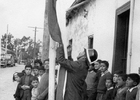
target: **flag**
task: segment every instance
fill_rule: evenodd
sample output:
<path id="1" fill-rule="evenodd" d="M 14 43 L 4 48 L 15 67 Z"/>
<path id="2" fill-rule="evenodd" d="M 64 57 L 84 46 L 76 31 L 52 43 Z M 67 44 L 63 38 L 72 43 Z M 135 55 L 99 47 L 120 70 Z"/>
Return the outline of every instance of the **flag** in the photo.
<path id="1" fill-rule="evenodd" d="M 62 43 L 61 33 L 57 18 L 56 13 L 56 0 L 48 0 L 48 27 L 49 33 L 52 38 L 55 42 Z M 65 83 L 65 74 L 66 70 L 62 67 L 60 67 L 59 74 L 58 83 L 56 93 L 56 100 L 63 100 L 63 90 L 65 85 L 64 81 Z"/>
<path id="2" fill-rule="evenodd" d="M 61 43 L 62 43 L 61 34 L 60 28 L 58 24 L 57 16 L 56 11 L 56 0 L 48 0 L 48 23 L 49 33 L 54 41 Z"/>

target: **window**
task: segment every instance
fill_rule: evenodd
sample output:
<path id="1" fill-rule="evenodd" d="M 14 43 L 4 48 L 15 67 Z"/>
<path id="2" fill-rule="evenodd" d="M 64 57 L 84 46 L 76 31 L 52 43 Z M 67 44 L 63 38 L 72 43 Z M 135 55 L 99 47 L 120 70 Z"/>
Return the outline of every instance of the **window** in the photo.
<path id="1" fill-rule="evenodd" d="M 93 35 L 89 35 L 91 36 L 88 36 L 88 49 L 93 49 Z"/>

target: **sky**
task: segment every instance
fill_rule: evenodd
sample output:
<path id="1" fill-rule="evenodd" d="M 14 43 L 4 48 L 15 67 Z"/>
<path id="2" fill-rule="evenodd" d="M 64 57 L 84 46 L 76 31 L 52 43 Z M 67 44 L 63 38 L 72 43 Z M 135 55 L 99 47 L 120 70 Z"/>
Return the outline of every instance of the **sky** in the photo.
<path id="1" fill-rule="evenodd" d="M 24 36 L 30 36 L 33 40 L 34 38 L 34 28 L 29 28 L 29 26 L 33 27 L 37 27 L 42 28 L 44 27 L 44 20 L 45 4 L 45 0 L 0 0 L 0 33 L 0 37 L 7 32 L 7 25 L 8 27 L 8 33 L 12 34 L 14 37 L 15 38 L 22 38 Z M 61 3 L 59 3 L 61 6 L 63 1 L 66 2 L 65 5 L 60 7 L 60 11 L 62 8 L 62 11 L 66 11 L 74 1 L 75 0 L 57 0 Z M 43 29 L 37 29 L 36 38 L 36 40 L 41 40 L 42 42 L 43 36 Z M 60 14 L 59 16 L 61 16 Z"/>
<path id="2" fill-rule="evenodd" d="M 34 28 L 29 28 L 29 26 L 34 27 L 38 27 L 43 28 L 44 26 L 44 18 L 45 4 L 45 0 L 0 0 L 0 27 L 1 27 L 0 31 L 0 35 L 5 34 L 7 31 L 7 24 L 8 26 L 8 33 L 11 33 L 14 37 L 15 38 L 22 38 L 24 36 L 30 36 L 33 40 L 34 36 Z M 38 39 L 42 40 L 43 36 L 43 29 L 38 29 L 37 32 L 37 41 Z"/>

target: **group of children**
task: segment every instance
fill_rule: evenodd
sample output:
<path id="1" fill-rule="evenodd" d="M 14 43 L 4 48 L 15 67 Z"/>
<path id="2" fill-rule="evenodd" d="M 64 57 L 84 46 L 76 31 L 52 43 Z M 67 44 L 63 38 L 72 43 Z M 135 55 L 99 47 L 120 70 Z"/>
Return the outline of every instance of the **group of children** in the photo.
<path id="1" fill-rule="evenodd" d="M 140 100 L 139 95 L 139 87 L 140 77 L 139 75 L 135 73 L 125 74 L 121 71 L 117 71 L 112 74 L 108 71 L 109 63 L 106 61 L 97 60 L 94 64 L 92 64 L 87 75 L 86 82 L 88 88 L 90 85 L 91 89 L 87 88 L 87 100 Z M 87 80 L 92 80 L 92 82 L 91 82 Z M 90 74 L 93 73 L 93 75 Z"/>
<path id="2" fill-rule="evenodd" d="M 87 89 L 86 96 L 85 100 L 140 100 L 139 97 L 139 93 L 140 89 L 139 88 L 139 83 L 140 79 L 139 75 L 135 73 L 125 74 L 121 71 L 117 71 L 112 74 L 108 71 L 109 64 L 107 61 L 103 60 L 104 61 L 98 60 L 95 63 L 90 66 L 89 71 L 87 75 L 87 77 L 85 81 L 87 84 Z M 48 96 L 48 91 L 47 89 L 45 90 L 41 93 L 39 93 L 38 88 L 38 86 L 40 82 L 42 76 L 48 69 L 49 64 L 49 60 L 45 60 L 44 62 L 44 66 L 41 65 L 43 64 L 39 61 L 35 61 L 35 65 L 34 67 L 31 65 L 26 65 L 24 71 L 20 72 L 17 72 L 13 74 L 13 81 L 17 81 L 18 83 L 16 91 L 14 95 L 15 100 L 46 100 L 46 99 Z"/>
<path id="3" fill-rule="evenodd" d="M 46 71 L 47 69 L 48 71 L 49 60 L 45 60 L 44 62 L 44 66 L 43 66 L 41 61 L 40 60 L 36 60 L 34 63 L 34 66 L 30 65 L 29 64 L 25 66 L 25 69 L 21 72 L 15 72 L 13 75 L 13 81 L 17 81 L 18 83 L 15 94 L 14 95 L 15 100 L 45 100 L 46 97 L 47 99 L 47 95 L 48 91 L 46 90 L 41 93 L 39 93 L 38 86 L 40 82 L 41 78 Z"/>

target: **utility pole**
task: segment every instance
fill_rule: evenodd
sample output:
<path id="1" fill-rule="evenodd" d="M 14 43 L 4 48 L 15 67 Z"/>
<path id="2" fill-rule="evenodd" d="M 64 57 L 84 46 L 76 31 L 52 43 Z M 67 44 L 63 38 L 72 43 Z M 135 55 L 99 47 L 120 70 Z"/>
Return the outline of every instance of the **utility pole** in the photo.
<path id="1" fill-rule="evenodd" d="M 33 59 L 33 66 L 34 64 L 35 59 L 35 55 L 36 49 L 35 51 L 36 45 L 36 35 L 37 29 L 42 29 L 44 28 L 34 27 L 29 26 L 29 28 L 34 28 L 35 33 L 34 34 L 34 49 L 33 53 L 34 51 L 33 57 L 34 61 Z"/>
<path id="2" fill-rule="evenodd" d="M 5 58 L 6 60 L 7 51 L 8 39 L 8 26 L 7 24 L 7 28 L 6 37 L 6 41 L 5 54 Z"/>

